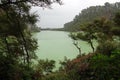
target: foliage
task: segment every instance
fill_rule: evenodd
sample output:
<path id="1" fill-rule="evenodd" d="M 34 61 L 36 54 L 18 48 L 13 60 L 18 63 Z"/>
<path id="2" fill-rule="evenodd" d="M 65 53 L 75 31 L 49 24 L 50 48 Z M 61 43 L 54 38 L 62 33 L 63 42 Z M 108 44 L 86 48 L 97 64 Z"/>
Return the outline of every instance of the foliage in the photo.
<path id="1" fill-rule="evenodd" d="M 0 7 L 2 7 L 8 5 L 14 5 L 18 6 L 19 3 L 25 3 L 25 4 L 29 3 L 34 6 L 45 7 L 50 7 L 51 5 L 52 4 L 56 2 L 60 4 L 62 4 L 61 0 L 44 0 L 46 1 L 42 0 L 3 0 L 5 1 L 1 0 L 0 3 Z"/>
<path id="2" fill-rule="evenodd" d="M 33 80 L 32 77 L 33 76 L 34 78 L 33 73 L 34 73 L 33 68 L 27 65 L 23 64 L 17 59 L 13 56 L 11 55 L 5 56 L 7 55 L 0 54 L 0 62 L 1 60 L 0 64 L 1 68 L 0 66 L 0 80 L 23 80 L 21 79 L 28 80 Z"/>
<path id="3" fill-rule="evenodd" d="M 40 70 L 41 71 L 43 75 L 50 74 L 53 70 L 55 67 L 55 61 L 54 60 L 50 60 L 46 59 L 47 60 L 38 60 L 38 66 L 37 64 L 36 69 Z"/>
<path id="4" fill-rule="evenodd" d="M 96 50 L 91 53 L 89 53 L 85 55 L 79 56 L 76 58 L 70 61 L 66 62 L 62 70 L 63 71 L 68 75 L 66 76 L 70 79 L 69 80 L 77 79 L 75 80 L 120 80 L 120 76 L 119 78 L 120 73 L 119 71 L 120 65 L 117 63 L 120 63 L 120 58 L 119 60 L 120 52 L 120 41 L 119 30 L 120 30 L 119 26 L 120 26 L 118 22 L 116 21 L 119 21 L 119 14 L 118 12 L 112 20 L 106 19 L 108 18 L 103 17 L 99 19 L 97 19 L 90 23 L 85 24 L 81 26 L 81 25 L 79 26 L 80 30 L 79 32 L 77 31 L 76 33 L 72 33 L 70 36 L 73 40 L 77 40 L 82 39 L 80 40 L 87 41 L 89 43 L 91 42 L 89 41 L 96 40 L 98 42 L 98 46 L 97 46 Z M 107 4 L 105 5 L 109 5 L 109 6 L 111 5 Z"/>
<path id="5" fill-rule="evenodd" d="M 63 72 L 58 72 L 60 73 L 57 72 L 55 73 L 51 73 L 53 74 L 48 75 L 44 78 L 42 79 L 45 80 L 70 80 L 67 75 L 68 74 L 66 74 Z"/>
<path id="6" fill-rule="evenodd" d="M 95 19 L 98 18 L 105 17 L 111 20 L 112 19 L 114 18 L 114 14 L 120 10 L 120 3 L 118 2 L 117 2 L 113 4 L 107 3 L 105 3 L 104 6 L 92 6 L 86 9 L 84 9 L 81 11 L 82 12 L 78 14 L 80 15 L 76 15 L 73 20 L 74 21 L 69 22 L 64 24 L 64 30 L 69 31 L 80 31 L 80 28 L 79 27 L 89 22 L 91 22 Z"/>
<path id="7" fill-rule="evenodd" d="M 117 64 L 115 63 L 120 61 L 118 58 L 117 60 L 117 57 L 118 55 L 119 57 L 119 53 L 115 53 L 113 54 L 109 57 L 109 56 L 99 54 L 94 56 L 94 57 L 91 58 L 90 64 L 91 64 L 90 68 L 93 69 L 94 73 L 93 71 L 95 77 L 103 80 L 111 80 L 111 79 L 115 80 L 119 80 L 120 78 L 118 75 L 120 74 L 120 72 L 118 70 L 120 66 L 119 64 Z M 115 55 L 116 55 L 117 55 L 116 57 Z"/>
<path id="8" fill-rule="evenodd" d="M 37 80 L 40 78 L 37 78 L 37 70 L 34 70 L 32 63 L 32 60 L 37 58 L 36 57 L 35 51 L 37 48 L 37 41 L 33 38 L 32 37 L 30 30 L 29 31 L 28 26 L 35 26 L 35 24 L 37 20 L 37 15 L 35 14 L 30 14 L 30 10 L 32 5 L 36 6 L 45 7 L 50 7 L 51 4 L 55 2 L 57 2 L 61 3 L 61 1 L 59 0 L 54 0 L 54 2 L 51 0 L 0 0 L 0 62 L 0 80 Z M 50 67 L 48 70 L 49 70 L 52 68 Z M 54 62 L 51 63 L 54 64 Z M 53 65 L 52 65 L 50 66 L 55 66 Z"/>
<path id="9" fill-rule="evenodd" d="M 49 7 L 53 3 L 52 0 L 30 0 L 32 1 L 26 0 L 17 0 L 14 2 L 10 0 L 2 0 L 2 4 L 0 4 L 0 62 L 0 80 L 120 80 L 120 76 L 119 78 L 120 73 L 119 68 L 120 70 L 120 58 L 119 60 L 120 54 L 120 36 L 119 32 L 120 30 L 120 26 L 119 21 L 120 13 L 117 13 L 114 18 L 112 14 L 120 9 L 120 5 L 119 3 L 115 3 L 114 5 L 107 3 L 103 6 L 91 7 L 87 9 L 82 11 L 82 13 L 78 16 L 71 22 L 66 25 L 77 27 L 73 29 L 75 30 L 76 28 L 79 32 L 75 34 L 71 34 L 70 36 L 74 41 L 81 39 L 90 43 L 91 47 L 93 48 L 93 52 L 85 55 L 81 55 L 76 58 L 72 60 L 67 59 L 67 58 L 62 62 L 60 62 L 61 66 L 59 70 L 57 71 L 53 71 L 53 70 L 55 66 L 55 61 L 51 60 L 38 60 L 38 64 L 34 65 L 32 63 L 32 59 L 36 59 L 36 56 L 34 51 L 37 49 L 37 43 L 35 39 L 33 39 L 31 34 L 27 27 L 30 25 L 34 25 L 37 20 L 35 14 L 30 14 L 29 12 L 31 4 L 36 6 Z M 92 42 L 95 39 L 98 43 L 98 45 L 96 51 L 93 46 Z M 90 23 L 80 24 L 90 20 L 94 20 Z M 97 17 L 101 17 L 102 16 L 106 16 L 99 19 L 95 20 L 93 19 Z M 56 3 L 56 1 L 60 3 L 60 0 L 55 0 Z M 74 44 L 77 45 L 76 41 Z M 29 2 L 30 4 L 27 3 Z"/>
<path id="10" fill-rule="evenodd" d="M 81 48 L 79 46 L 79 42 L 77 36 L 77 34 L 76 33 L 72 33 L 68 36 L 72 38 L 73 42 L 73 43 L 78 50 L 79 51 L 79 55 L 83 55 L 81 53 Z"/>
<path id="11" fill-rule="evenodd" d="M 120 18 L 120 12 L 117 12 L 114 18 L 115 26 L 113 27 L 111 31 L 116 35 L 120 36 L 120 22 L 119 24 Z"/>

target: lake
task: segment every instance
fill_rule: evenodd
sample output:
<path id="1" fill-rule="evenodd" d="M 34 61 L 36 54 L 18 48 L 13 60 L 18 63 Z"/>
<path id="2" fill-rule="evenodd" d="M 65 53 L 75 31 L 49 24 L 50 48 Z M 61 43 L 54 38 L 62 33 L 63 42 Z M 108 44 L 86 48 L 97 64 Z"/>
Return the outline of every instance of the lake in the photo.
<path id="1" fill-rule="evenodd" d="M 73 44 L 73 40 L 68 36 L 69 34 L 68 32 L 60 31 L 42 31 L 38 33 L 35 33 L 33 37 L 37 39 L 38 43 L 38 48 L 36 52 L 37 55 L 39 59 L 44 59 L 55 60 L 56 62 L 56 67 L 57 69 L 60 65 L 59 66 L 59 61 L 60 61 L 64 60 L 65 56 L 69 59 L 72 59 L 76 57 L 79 53 L 77 49 Z M 87 53 L 91 51 L 92 51 L 92 50 L 89 44 L 86 42 L 80 40 L 79 43 L 81 45 L 79 45 L 81 48 L 82 53 Z"/>

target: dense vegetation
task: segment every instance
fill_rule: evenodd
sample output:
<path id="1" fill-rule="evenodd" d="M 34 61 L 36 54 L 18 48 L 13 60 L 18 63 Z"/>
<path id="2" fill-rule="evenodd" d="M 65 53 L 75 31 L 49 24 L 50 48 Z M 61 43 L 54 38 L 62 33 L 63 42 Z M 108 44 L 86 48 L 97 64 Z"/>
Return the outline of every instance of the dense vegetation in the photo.
<path id="1" fill-rule="evenodd" d="M 85 20 L 86 21 L 82 20 L 84 24 L 81 24 L 82 19 L 77 17 L 77 21 L 78 20 L 75 24 L 80 26 L 77 26 L 77 31 L 76 33 L 72 33 L 71 32 L 70 37 L 75 41 L 74 44 L 77 48 L 77 43 L 78 40 L 82 40 L 88 42 L 93 50 L 92 52 L 84 54 L 80 51 L 80 53 L 75 59 L 71 60 L 65 58 L 65 60 L 60 62 L 61 66 L 58 71 L 52 71 L 55 67 L 55 61 L 51 60 L 37 60 L 37 56 L 35 55 L 35 51 L 37 48 L 37 44 L 36 40 L 32 37 L 30 30 L 28 27 L 29 26 L 35 25 L 37 19 L 35 14 L 30 14 L 29 12 L 31 5 L 34 5 L 44 7 L 48 7 L 52 4 L 51 0 L 30 0 L 32 1 L 26 0 L 16 0 L 15 2 L 11 2 L 11 0 L 4 0 L 0 6 L 0 80 L 120 80 L 120 63 L 120 58 L 119 60 L 120 54 L 120 14 L 119 9 L 118 9 L 114 8 L 114 5 L 115 6 L 119 8 L 119 3 L 114 4 L 113 7 L 115 12 L 112 10 L 110 14 L 111 15 L 105 15 L 101 13 L 103 15 L 96 19 L 96 16 L 92 15 L 92 14 L 88 16 L 88 20 L 86 20 L 87 18 L 82 14 Z M 106 6 L 100 6 L 98 7 L 102 9 L 107 6 L 106 11 L 112 8 L 110 3 L 106 3 Z M 95 48 L 93 44 L 94 39 L 98 42 L 98 46 Z M 93 6 L 92 12 L 99 11 L 100 10 L 97 10 Z M 34 64 L 33 63 L 36 59 L 37 62 L 38 63 Z M 60 0 L 55 0 L 60 3 L 61 3 Z M 79 51 L 81 47 L 78 47 Z M 92 19 L 94 21 L 89 21 Z M 76 23 L 79 22 L 80 24 Z M 70 25 L 72 26 L 71 22 Z"/>
<path id="2" fill-rule="evenodd" d="M 74 59 L 73 60 L 65 59 L 64 61 L 60 62 L 61 64 L 61 66 L 59 70 L 44 77 L 43 76 L 43 80 L 120 80 L 120 69 L 119 71 L 120 65 L 119 66 L 120 60 L 119 58 L 120 54 L 120 14 L 119 9 L 117 10 L 114 11 L 116 12 L 112 12 L 109 14 L 114 13 L 110 16 L 102 14 L 102 16 L 97 17 L 97 18 L 93 15 L 90 20 L 86 21 L 82 23 L 82 20 L 79 18 L 76 19 L 81 20 L 81 22 L 78 20 L 79 24 L 80 22 L 79 26 L 74 26 L 74 29 L 77 29 L 77 32 L 75 33 L 71 33 L 70 36 L 74 41 L 74 44 L 79 51 L 80 54 Z M 80 45 L 76 42 L 80 40 L 82 40 L 88 42 L 90 45 L 93 51 L 89 53 L 85 54 L 84 55 L 81 51 L 81 48 L 77 45 Z M 97 41 L 98 44 L 96 48 L 95 47 L 93 44 L 94 41 Z M 73 30 L 73 28 L 69 27 L 67 28 L 72 30 Z M 78 25 L 78 23 L 77 22 L 73 24 L 76 25 Z M 90 17 L 85 17 L 84 15 L 85 20 L 86 18 L 88 19 Z M 69 25 L 73 27 L 71 23 Z M 110 7 L 109 5 L 108 9 Z M 106 5 L 108 4 L 107 2 Z M 117 2 L 116 4 L 118 4 Z M 107 10 L 106 8 L 105 10 Z M 92 20 L 94 21 L 91 21 Z"/>
<path id="3" fill-rule="evenodd" d="M 0 0 L 0 80 L 34 80 L 37 78 L 36 75 L 36 68 L 35 71 L 33 65 L 32 61 L 37 58 L 35 52 L 35 51 L 37 48 L 37 43 L 35 39 L 33 37 L 32 39 L 31 31 L 29 27 L 31 26 L 35 26 L 35 24 L 37 21 L 37 15 L 33 14 L 30 14 L 30 9 L 32 5 L 35 6 L 46 7 L 50 7 L 51 4 L 55 2 L 61 3 L 61 1 L 59 0 L 54 0 L 54 2 L 51 0 L 14 0 Z"/>
<path id="4" fill-rule="evenodd" d="M 64 31 L 64 29 L 62 28 L 41 28 L 41 30 L 45 30 L 56 31 Z"/>
<path id="5" fill-rule="evenodd" d="M 41 30 L 41 28 L 35 25 L 31 25 L 33 26 L 29 26 L 29 31 L 32 32 L 40 32 Z"/>
<path id="6" fill-rule="evenodd" d="M 86 25 L 78 27 L 80 28 L 80 31 L 76 33 L 71 33 L 70 36 L 75 42 L 74 42 L 75 45 L 79 45 L 76 42 L 78 40 L 82 40 L 88 42 L 93 50 L 92 52 L 85 54 L 84 55 L 81 51 L 80 53 L 75 59 L 71 60 L 65 58 L 65 60 L 60 62 L 61 64 L 61 66 L 59 70 L 55 72 L 45 76 L 44 78 L 43 76 L 43 80 L 120 80 L 120 69 L 119 71 L 120 65 L 119 66 L 120 60 L 120 58 L 119 60 L 120 54 L 120 22 L 119 24 L 120 18 L 120 13 L 116 13 L 114 16 L 114 18 L 110 20 L 105 17 L 99 18 L 101 19 L 95 19 L 94 21 L 90 23 L 86 23 Z M 96 49 L 95 49 L 93 45 L 92 46 L 94 40 L 96 40 L 98 43 L 98 45 Z"/>
<path id="7" fill-rule="evenodd" d="M 107 2 L 107 3 L 104 4 L 104 6 L 92 6 L 86 9 L 84 9 L 78 14 L 80 15 L 76 15 L 74 19 L 72 19 L 74 20 L 65 24 L 64 25 L 64 30 L 69 31 L 79 31 L 80 29 L 79 30 L 80 25 L 86 24 L 86 22 L 90 22 L 94 20 L 95 19 L 102 17 L 105 17 L 109 19 L 113 19 L 115 13 L 119 11 L 120 9 L 120 3 L 118 2 L 117 2 L 113 4 L 111 4 Z"/>

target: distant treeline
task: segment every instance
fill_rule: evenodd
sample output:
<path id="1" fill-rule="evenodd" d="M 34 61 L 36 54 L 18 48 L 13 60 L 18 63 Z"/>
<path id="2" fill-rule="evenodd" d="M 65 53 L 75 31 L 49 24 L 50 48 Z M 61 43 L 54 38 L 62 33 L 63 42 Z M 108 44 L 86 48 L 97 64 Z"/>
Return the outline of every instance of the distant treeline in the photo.
<path id="1" fill-rule="evenodd" d="M 35 25 L 31 26 L 28 27 L 30 28 L 28 28 L 30 32 L 40 32 L 41 31 L 41 27 L 39 27 Z"/>
<path id="2" fill-rule="evenodd" d="M 56 31 L 64 31 L 64 28 L 43 28 L 40 30 L 45 30 Z"/>
<path id="3" fill-rule="evenodd" d="M 81 11 L 82 12 L 78 14 L 80 15 L 76 15 L 74 19 L 72 20 L 74 21 L 69 22 L 64 24 L 64 30 L 67 31 L 79 31 L 80 30 L 79 27 L 89 22 L 91 22 L 95 19 L 97 19 L 103 17 L 110 19 L 112 19 L 115 13 L 118 13 L 116 12 L 120 11 L 120 2 L 117 2 L 113 4 L 111 4 L 107 2 L 108 3 L 106 3 L 102 6 L 92 6 L 86 9 L 84 9 Z"/>

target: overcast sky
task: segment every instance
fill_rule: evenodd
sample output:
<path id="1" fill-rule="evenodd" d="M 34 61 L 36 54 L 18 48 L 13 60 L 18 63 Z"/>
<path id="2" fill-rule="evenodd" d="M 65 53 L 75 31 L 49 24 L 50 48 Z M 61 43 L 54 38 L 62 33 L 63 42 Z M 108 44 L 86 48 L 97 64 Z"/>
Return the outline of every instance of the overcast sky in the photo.
<path id="1" fill-rule="evenodd" d="M 33 7 L 31 10 L 31 12 L 37 12 L 35 13 L 39 15 L 39 20 L 41 20 L 37 22 L 37 24 L 39 27 L 46 28 L 59 28 L 64 26 L 64 24 L 70 21 L 72 21 L 76 14 L 77 16 L 81 11 L 81 10 L 86 8 L 90 6 L 100 5 L 104 5 L 105 1 L 106 2 L 112 3 L 119 2 L 120 0 L 62 0 L 64 4 L 65 5 L 61 5 L 61 6 L 57 4 L 53 4 L 52 7 L 52 9 L 45 9 L 37 7 Z"/>

